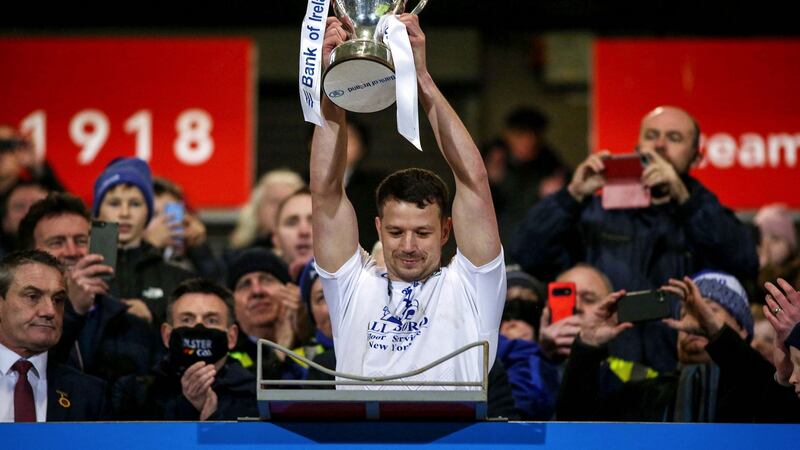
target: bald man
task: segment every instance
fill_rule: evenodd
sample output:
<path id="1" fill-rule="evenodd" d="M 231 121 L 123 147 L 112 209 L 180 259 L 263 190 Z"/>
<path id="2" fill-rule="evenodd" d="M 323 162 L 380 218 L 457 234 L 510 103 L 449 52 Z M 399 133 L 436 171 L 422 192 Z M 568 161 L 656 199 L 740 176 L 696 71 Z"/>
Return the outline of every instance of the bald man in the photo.
<path id="1" fill-rule="evenodd" d="M 615 289 L 638 290 L 659 288 L 671 277 L 676 278 L 705 269 L 714 269 L 730 273 L 741 279 L 754 277 L 758 268 L 755 243 L 748 228 L 707 189 L 687 172 L 701 160 L 699 123 L 687 112 L 674 106 L 658 106 L 642 118 L 637 149 L 648 161 L 640 180 L 651 190 L 652 201 L 649 207 L 637 209 L 604 210 L 600 197 L 594 194 L 605 184 L 603 158 L 606 152 L 592 154 L 576 168 L 573 178 L 567 187 L 546 198 L 530 210 L 511 246 L 513 256 L 524 269 L 541 279 L 553 279 L 557 274 L 579 262 L 587 262 L 607 275 Z M 641 362 L 660 371 L 674 370 L 676 363 L 676 333 L 660 323 L 646 323 L 624 333 L 611 344 L 611 354 L 630 361 Z"/>

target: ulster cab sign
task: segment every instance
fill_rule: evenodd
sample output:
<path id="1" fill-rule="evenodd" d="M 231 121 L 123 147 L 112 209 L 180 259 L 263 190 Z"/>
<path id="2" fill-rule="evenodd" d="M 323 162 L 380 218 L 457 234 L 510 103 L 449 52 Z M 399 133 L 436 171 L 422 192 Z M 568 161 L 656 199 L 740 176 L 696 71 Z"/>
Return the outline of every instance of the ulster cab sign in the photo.
<path id="1" fill-rule="evenodd" d="M 155 175 L 167 177 L 183 187 L 192 206 L 204 208 L 236 208 L 247 199 L 252 183 L 253 170 L 255 53 L 251 40 L 243 38 L 186 39 L 70 38 L 0 39 L 0 98 L 4 99 L 0 113 L 0 122 L 18 127 L 31 138 L 39 156 L 48 161 L 69 190 L 79 195 L 90 205 L 93 180 L 113 158 L 124 156 L 136 156 L 148 161 Z"/>
<path id="2" fill-rule="evenodd" d="M 781 202 L 800 210 L 800 88 L 800 40 L 753 39 L 737 40 L 678 39 L 674 40 L 600 39 L 594 45 L 594 80 L 592 122 L 593 150 L 608 149 L 614 152 L 630 152 L 636 144 L 639 124 L 643 115 L 657 105 L 674 105 L 684 108 L 694 116 L 700 125 L 702 162 L 691 172 L 716 194 L 726 206 L 739 210 L 754 210 L 767 203 Z"/>

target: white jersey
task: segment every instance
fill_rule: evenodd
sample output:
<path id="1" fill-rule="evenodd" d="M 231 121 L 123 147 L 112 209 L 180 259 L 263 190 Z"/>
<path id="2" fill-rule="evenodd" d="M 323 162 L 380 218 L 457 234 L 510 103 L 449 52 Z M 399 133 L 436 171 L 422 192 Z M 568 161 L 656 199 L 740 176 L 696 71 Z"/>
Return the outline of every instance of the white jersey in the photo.
<path id="1" fill-rule="evenodd" d="M 440 269 L 423 282 L 389 281 L 386 271 L 376 266 L 374 260 L 361 248 L 335 273 L 331 274 L 317 267 L 331 317 L 337 371 L 364 376 L 382 376 L 398 374 L 420 368 L 465 345 L 482 340 L 490 342 L 489 367 L 493 365 L 506 292 L 506 277 L 503 253 L 486 265 L 476 268 L 458 251 L 449 266 Z M 480 381 L 482 377 L 483 347 L 475 347 L 455 358 L 407 380 L 442 381 Z M 450 387 L 409 387 L 406 389 L 454 389 Z M 363 386 L 338 386 L 337 388 L 365 389 Z M 402 389 L 397 386 L 387 386 L 386 389 Z"/>

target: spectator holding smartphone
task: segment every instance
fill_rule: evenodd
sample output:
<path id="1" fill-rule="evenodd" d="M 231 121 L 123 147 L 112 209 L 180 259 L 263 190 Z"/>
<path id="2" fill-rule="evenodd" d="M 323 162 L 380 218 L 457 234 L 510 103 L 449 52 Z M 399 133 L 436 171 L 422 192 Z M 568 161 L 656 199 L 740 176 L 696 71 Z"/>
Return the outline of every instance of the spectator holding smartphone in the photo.
<path id="1" fill-rule="evenodd" d="M 127 314 L 127 306 L 109 294 L 108 277 L 113 276 L 115 269 L 105 264 L 102 255 L 89 253 L 90 227 L 90 213 L 79 198 L 65 193 L 52 193 L 46 198 L 35 203 L 21 222 L 21 243 L 24 248 L 42 250 L 56 258 L 66 268 L 66 282 L 69 301 L 65 305 L 62 337 L 52 353 L 55 359 L 63 361 L 85 373 L 99 377 L 112 384 L 119 377 L 131 374 L 145 374 L 159 357 L 161 348 L 156 334 L 143 319 Z"/>
<path id="2" fill-rule="evenodd" d="M 143 160 L 136 158 L 119 158 L 112 161 L 96 180 L 94 188 L 93 216 L 98 219 L 119 224 L 119 248 L 115 276 L 109 285 L 109 293 L 127 303 L 130 313 L 143 318 L 155 328 L 164 321 L 167 295 L 182 281 L 192 276 L 189 272 L 164 261 L 161 254 L 144 239 L 146 227 L 154 214 L 154 195 L 150 168 Z"/>
<path id="3" fill-rule="evenodd" d="M 589 264 L 581 263 L 558 275 L 553 284 L 566 285 L 570 284 L 574 286 L 573 311 L 567 316 L 557 321 L 553 320 L 552 308 L 548 305 L 541 317 L 539 337 L 539 346 L 544 357 L 544 364 L 555 364 L 557 369 L 556 392 L 563 376 L 565 366 L 576 338 L 586 317 L 592 316 L 605 298 L 612 292 L 611 284 L 606 275 Z M 653 369 L 641 364 L 612 356 L 608 356 L 602 366 L 599 383 L 600 389 L 616 389 L 624 382 L 654 377 L 658 374 Z M 559 299 L 550 297 L 547 304 Z M 555 399 L 557 392 L 552 396 Z"/>
<path id="4" fill-rule="evenodd" d="M 206 227 L 197 215 L 187 205 L 182 188 L 166 178 L 154 177 L 153 182 L 155 215 L 148 224 L 145 234 L 145 240 L 155 248 L 161 250 L 165 260 L 169 261 L 201 276 L 220 282 L 224 281 L 224 270 L 221 263 L 208 245 Z"/>
<path id="5" fill-rule="evenodd" d="M 707 272 L 693 278 L 671 279 L 663 289 L 683 297 L 681 319 L 664 319 L 667 325 L 679 331 L 677 350 L 682 367 L 678 372 L 661 374 L 657 378 L 626 383 L 619 391 L 599 393 L 597 375 L 608 350 L 606 345 L 625 330 L 632 327 L 633 323 L 619 323 L 616 311 L 617 301 L 625 295 L 625 291 L 617 291 L 606 297 L 592 314 L 586 316 L 579 335 L 574 343 L 561 388 L 556 416 L 561 420 L 660 421 L 695 422 L 740 422 L 797 420 L 786 414 L 787 409 L 766 400 L 779 398 L 782 387 L 772 380 L 773 367 L 746 343 L 752 336 L 752 321 L 745 292 L 740 283 L 728 273 Z"/>
<path id="6" fill-rule="evenodd" d="M 641 123 L 638 149 L 649 161 L 642 175 L 642 183 L 651 189 L 652 205 L 637 209 L 605 210 L 595 192 L 605 185 L 603 153 L 593 154 L 578 166 L 568 186 L 543 200 L 530 210 L 511 246 L 514 258 L 528 272 L 542 279 L 551 279 L 557 273 L 580 262 L 588 262 L 606 274 L 615 288 L 642 290 L 657 288 L 673 278 L 705 268 L 725 271 L 742 279 L 754 278 L 759 266 L 750 230 L 717 200 L 715 195 L 688 174 L 690 168 L 701 159 L 699 144 L 700 132 L 697 122 L 683 109 L 661 105 L 645 115 Z M 647 323 L 627 331 L 609 345 L 611 354 L 629 361 L 641 362 L 661 372 L 673 371 L 676 366 L 676 333 L 661 323 Z"/>
<path id="7" fill-rule="evenodd" d="M 592 314 L 604 298 L 613 291 L 609 280 L 603 273 L 590 265 L 581 263 L 565 271 L 557 276 L 555 281 L 561 283 L 574 283 L 576 291 L 575 295 L 574 314 L 556 322 L 551 320 L 552 314 L 549 307 L 543 311 L 539 328 L 539 343 L 545 356 L 550 360 L 556 362 L 563 362 L 569 355 L 574 340 L 580 330 L 582 319 L 585 315 Z"/>

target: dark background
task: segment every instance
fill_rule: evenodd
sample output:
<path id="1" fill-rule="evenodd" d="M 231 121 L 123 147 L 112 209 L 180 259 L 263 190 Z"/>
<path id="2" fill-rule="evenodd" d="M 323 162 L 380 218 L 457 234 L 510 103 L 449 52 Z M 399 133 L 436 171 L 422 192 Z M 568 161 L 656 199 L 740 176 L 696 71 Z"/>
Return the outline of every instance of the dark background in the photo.
<path id="1" fill-rule="evenodd" d="M 430 0 L 424 13 L 426 23 L 432 26 L 462 26 L 475 27 L 487 32 L 495 32 L 502 29 L 549 30 L 581 28 L 604 34 L 649 34 L 735 35 L 740 36 L 767 34 L 775 36 L 796 35 L 800 29 L 790 1 L 754 1 L 650 0 L 646 1 L 616 0 L 603 1 L 577 0 Z M 299 25 L 307 3 L 301 0 L 269 1 L 150 0 L 121 2 L 89 0 L 76 2 L 44 2 L 22 1 L 6 2 L 0 15 L 0 27 L 30 30 L 78 29 L 88 27 L 151 27 L 155 28 L 196 27 L 262 27 Z"/>

